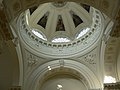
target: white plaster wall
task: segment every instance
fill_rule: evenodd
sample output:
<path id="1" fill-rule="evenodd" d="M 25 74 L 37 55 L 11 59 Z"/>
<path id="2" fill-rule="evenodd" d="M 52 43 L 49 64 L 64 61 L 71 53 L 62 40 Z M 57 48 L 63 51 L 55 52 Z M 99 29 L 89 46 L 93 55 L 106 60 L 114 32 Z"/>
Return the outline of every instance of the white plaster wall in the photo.
<path id="1" fill-rule="evenodd" d="M 67 77 L 62 77 L 64 78 L 59 77 L 51 80 L 49 80 L 46 82 L 45 83 L 41 89 L 39 90 L 87 90 L 87 89 L 84 84 L 80 81 L 79 80 Z M 62 88 L 61 89 L 57 89 L 57 85 L 62 85 Z"/>

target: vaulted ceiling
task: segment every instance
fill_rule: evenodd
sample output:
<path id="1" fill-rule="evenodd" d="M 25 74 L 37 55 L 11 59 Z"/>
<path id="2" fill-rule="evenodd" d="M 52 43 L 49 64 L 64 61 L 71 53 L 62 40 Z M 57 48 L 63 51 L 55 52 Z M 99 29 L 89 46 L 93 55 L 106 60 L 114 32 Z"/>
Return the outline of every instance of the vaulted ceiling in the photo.
<path id="1" fill-rule="evenodd" d="M 7 69 L 8 64 L 6 64 L 7 60 L 12 61 L 11 63 L 14 65 L 18 65 L 18 61 L 17 61 L 20 56 L 19 55 L 15 49 L 16 49 L 16 45 L 18 45 L 19 41 L 17 36 L 16 38 L 14 34 L 11 30 L 9 24 L 10 23 L 14 24 L 18 18 L 17 17 L 23 12 L 28 9 L 32 7 L 37 6 L 46 2 L 54 2 L 54 0 L 16 0 L 12 0 L 12 3 L 11 0 L 0 0 L 0 39 L 0 59 L 3 63 L 4 66 L 0 65 L 0 67 L 4 69 L 3 71 L 8 69 L 13 72 L 16 71 L 16 79 L 15 82 L 18 82 L 18 76 L 20 75 L 17 75 L 18 73 L 17 71 L 19 70 L 17 66 L 14 66 L 17 68 L 12 71 L 13 67 L 10 68 L 8 67 Z M 108 32 L 105 33 L 103 38 L 103 42 L 104 40 L 106 45 L 105 49 L 104 58 L 102 59 L 105 59 L 104 63 L 105 71 L 105 75 L 107 75 L 116 76 L 118 81 L 120 81 L 120 70 L 119 72 L 120 64 L 120 25 L 120 1 L 118 0 L 79 0 L 68 0 L 71 1 L 77 2 L 79 3 L 83 3 L 92 6 L 96 8 L 105 14 L 104 16 L 103 14 L 105 20 L 107 20 L 106 16 L 107 16 L 111 19 L 108 21 L 113 21 L 114 23 L 114 25 L 110 33 Z M 28 58 L 30 59 L 34 57 L 30 56 L 29 55 L 33 54 L 33 52 L 27 52 L 27 50 L 23 50 L 24 48 L 21 49 L 24 51 L 26 51 L 28 56 L 23 57 L 25 58 L 24 59 Z M 5 78 L 7 77 L 11 83 L 12 79 L 9 79 L 12 77 L 12 73 L 9 78 L 6 73 L 10 73 L 6 71 L 5 74 L 7 75 L 3 76 L 5 75 L 0 76 Z M 91 63 L 87 60 L 89 60 L 89 53 L 88 55 L 82 57 L 82 58 L 86 59 L 86 62 L 84 63 Z M 49 61 L 49 59 L 48 58 L 45 62 L 43 57 L 42 59 L 42 63 L 35 67 L 37 67 L 40 65 Z M 35 59 L 36 57 L 40 58 L 38 54 L 34 55 Z M 3 82 L 4 85 L 3 86 L 2 89 L 5 90 L 4 86 L 5 86 L 6 82 Z M 11 87 L 9 85 L 13 86 L 12 85 L 12 84 L 7 83 L 7 87 Z M 81 63 L 85 62 L 81 60 L 81 57 L 80 58 L 80 63 Z M 92 63 L 90 67 L 94 68 Z M 70 59 L 72 59 L 79 58 L 77 57 L 73 58 Z M 31 62 L 29 62 L 30 66 L 31 68 Z M 93 50 L 93 54 L 95 51 L 96 50 Z M 25 52 L 21 52 L 24 54 L 25 54 Z M 25 45 L 21 45 L 21 47 L 23 46 Z M 29 67 L 28 72 L 30 69 Z M 14 30 L 16 28 L 15 26 Z M 16 29 L 15 33 L 17 31 Z M 106 34 L 109 33 L 109 35 Z M 25 69 L 27 69 L 26 66 Z M 21 85 L 20 82 L 19 85 Z M 65 0 L 60 0 L 63 1 Z M 100 47 L 103 48 L 105 47 Z M 17 85 L 19 84 L 14 84 Z M 95 63 L 94 61 L 93 63 Z M 0 88 L 1 90 L 1 86 Z M 15 43 L 12 43 L 13 42 Z"/>

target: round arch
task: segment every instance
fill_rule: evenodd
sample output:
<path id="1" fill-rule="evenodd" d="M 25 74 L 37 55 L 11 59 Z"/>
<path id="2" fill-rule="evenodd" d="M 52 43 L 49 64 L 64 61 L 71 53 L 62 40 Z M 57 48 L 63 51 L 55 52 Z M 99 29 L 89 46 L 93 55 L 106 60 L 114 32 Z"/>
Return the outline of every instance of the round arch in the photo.
<path id="1" fill-rule="evenodd" d="M 49 62 L 48 62 L 44 64 L 39 67 L 28 76 L 27 77 L 25 80 L 24 86 L 24 90 L 37 90 L 37 85 L 42 78 L 45 74 L 45 73 L 49 71 L 48 66 L 51 66 L 51 70 L 52 69 L 60 68 L 61 66 L 63 67 L 72 69 L 78 72 L 82 75 L 83 75 L 83 76 L 86 80 L 87 81 L 89 86 L 88 85 L 89 89 L 93 89 L 93 88 L 95 89 L 102 88 L 102 86 L 99 81 L 95 74 L 87 67 L 84 65 L 78 62 L 71 60 L 67 60 L 61 59 L 63 60 L 57 60 Z"/>

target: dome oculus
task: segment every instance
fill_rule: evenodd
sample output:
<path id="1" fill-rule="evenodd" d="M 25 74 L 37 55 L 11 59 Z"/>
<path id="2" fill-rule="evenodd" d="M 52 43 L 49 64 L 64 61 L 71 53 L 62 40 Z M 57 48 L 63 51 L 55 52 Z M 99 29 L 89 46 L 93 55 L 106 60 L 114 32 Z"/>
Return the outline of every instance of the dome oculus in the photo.
<path id="1" fill-rule="evenodd" d="M 42 4 L 36 8 L 36 7 L 32 9 L 31 7 L 28 11 L 28 13 L 30 13 L 30 15 L 28 19 L 29 23 L 28 28 L 29 26 L 32 30 L 32 33 L 36 36 L 41 39 L 49 42 L 56 43 L 68 42 L 72 41 L 76 39 L 79 39 L 89 31 L 90 31 L 91 25 L 92 22 L 93 24 L 92 17 L 89 12 L 85 9 L 86 8 L 88 8 L 90 12 L 90 10 L 91 8 L 87 6 L 84 5 L 84 8 L 79 4 L 72 2 L 50 2 L 52 3 L 48 3 Z M 89 26 L 90 28 L 88 28 Z M 71 7 L 72 6 L 74 7 Z M 85 29 L 82 29 L 83 28 Z"/>

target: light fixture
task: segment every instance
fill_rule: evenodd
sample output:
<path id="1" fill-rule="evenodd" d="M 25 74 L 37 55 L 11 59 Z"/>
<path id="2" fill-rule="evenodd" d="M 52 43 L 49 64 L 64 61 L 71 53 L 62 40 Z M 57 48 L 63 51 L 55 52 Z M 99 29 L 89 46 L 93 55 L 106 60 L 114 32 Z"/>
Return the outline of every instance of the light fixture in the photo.
<path id="1" fill-rule="evenodd" d="M 62 90 L 62 85 L 58 84 L 57 87 L 58 90 Z"/>
<path id="2" fill-rule="evenodd" d="M 51 70 L 51 68 L 52 67 L 48 66 L 48 70 Z"/>

